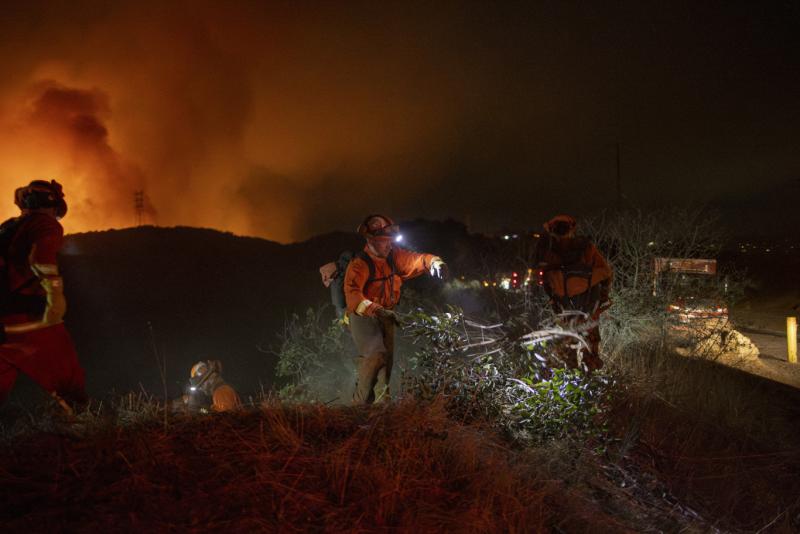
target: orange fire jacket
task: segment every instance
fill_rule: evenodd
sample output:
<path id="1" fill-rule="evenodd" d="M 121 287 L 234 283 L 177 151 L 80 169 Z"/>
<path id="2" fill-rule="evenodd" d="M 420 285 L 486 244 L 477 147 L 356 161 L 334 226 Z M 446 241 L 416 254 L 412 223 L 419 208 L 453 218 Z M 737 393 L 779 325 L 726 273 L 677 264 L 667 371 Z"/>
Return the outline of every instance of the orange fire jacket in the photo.
<path id="1" fill-rule="evenodd" d="M 212 400 L 212 411 L 217 412 L 225 412 L 239 409 L 241 406 L 241 402 L 239 396 L 233 388 L 227 384 L 224 384 L 213 391 Z"/>
<path id="2" fill-rule="evenodd" d="M 375 280 L 367 285 L 369 277 L 369 267 L 363 259 L 356 257 L 350 262 L 345 275 L 344 288 L 348 312 L 368 316 L 374 316 L 377 309 L 381 307 L 392 309 L 399 301 L 403 282 L 430 271 L 432 262 L 440 258 L 431 254 L 421 254 L 397 247 L 393 247 L 392 253 L 395 266 L 395 276 L 391 275 L 391 268 L 386 259 L 375 256 L 367 245 L 364 250 L 373 261 L 375 268 L 374 276 Z"/>
<path id="3" fill-rule="evenodd" d="M 572 297 L 583 293 L 601 282 L 612 279 L 612 270 L 605 259 L 594 244 L 588 243 L 580 258 L 580 262 L 591 269 L 591 279 L 579 278 L 567 278 L 567 288 L 564 283 L 564 277 L 561 269 L 547 270 L 545 276 L 547 285 L 552 294 L 559 297 Z M 562 258 L 557 247 L 545 254 L 544 262 L 549 266 L 561 266 Z"/>

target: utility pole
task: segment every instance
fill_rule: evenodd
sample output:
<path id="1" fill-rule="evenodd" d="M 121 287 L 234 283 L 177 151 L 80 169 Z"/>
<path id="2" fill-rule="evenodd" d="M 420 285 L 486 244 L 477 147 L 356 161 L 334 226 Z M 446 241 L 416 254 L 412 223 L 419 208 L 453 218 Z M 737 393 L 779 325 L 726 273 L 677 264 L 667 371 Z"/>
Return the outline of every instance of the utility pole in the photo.
<path id="1" fill-rule="evenodd" d="M 620 210 L 622 209 L 622 196 L 621 173 L 621 151 L 620 144 L 618 141 L 616 144 L 616 195 L 617 209 Z"/>
<path id="2" fill-rule="evenodd" d="M 142 226 L 144 213 L 145 209 L 144 194 L 144 190 L 137 190 L 134 194 L 134 203 L 136 215 L 136 226 Z"/>

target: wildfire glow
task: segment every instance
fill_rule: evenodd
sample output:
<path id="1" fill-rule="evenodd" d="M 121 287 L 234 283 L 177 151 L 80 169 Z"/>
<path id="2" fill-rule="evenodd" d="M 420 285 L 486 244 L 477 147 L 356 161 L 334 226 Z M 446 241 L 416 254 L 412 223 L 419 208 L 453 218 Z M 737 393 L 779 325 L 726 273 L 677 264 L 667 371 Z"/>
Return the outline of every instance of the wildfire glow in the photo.
<path id="1" fill-rule="evenodd" d="M 290 242 L 330 228 L 331 220 L 347 229 L 366 212 L 390 210 L 398 196 L 411 196 L 405 177 L 421 180 L 435 172 L 437 163 L 426 155 L 436 148 L 432 141 L 448 128 L 454 91 L 442 91 L 448 83 L 443 74 L 428 83 L 437 91 L 420 91 L 418 80 L 399 73 L 429 63 L 433 73 L 437 61 L 400 48 L 384 53 L 364 53 L 355 70 L 351 49 L 369 51 L 360 32 L 336 26 L 336 46 L 327 37 L 331 22 L 307 13 L 300 20 L 293 9 L 276 6 L 198 2 L 125 2 L 110 4 L 99 17 L 87 17 L 93 9 L 76 2 L 43 14 L 34 7 L 17 15 L 30 17 L 32 24 L 0 25 L 7 47 L 0 47 L 0 216 L 13 216 L 12 190 L 34 179 L 55 179 L 63 184 L 70 210 L 63 222 L 68 233 L 137 224 L 134 192 L 145 190 L 145 224 L 202 226 Z M 380 191 L 370 186 L 380 179 Z M 413 168 L 407 155 L 414 154 Z"/>

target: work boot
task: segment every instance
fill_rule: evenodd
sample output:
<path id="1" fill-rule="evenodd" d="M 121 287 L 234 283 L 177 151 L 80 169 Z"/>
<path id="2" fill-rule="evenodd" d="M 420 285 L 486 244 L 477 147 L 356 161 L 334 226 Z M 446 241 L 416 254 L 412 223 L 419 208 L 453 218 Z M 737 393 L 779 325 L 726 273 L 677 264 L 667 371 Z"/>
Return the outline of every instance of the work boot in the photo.
<path id="1" fill-rule="evenodd" d="M 357 377 L 355 389 L 353 395 L 353 405 L 372 404 L 375 399 L 375 387 L 378 380 L 379 371 L 386 366 L 386 355 L 383 353 L 377 353 L 366 356 L 359 356 L 357 359 Z"/>

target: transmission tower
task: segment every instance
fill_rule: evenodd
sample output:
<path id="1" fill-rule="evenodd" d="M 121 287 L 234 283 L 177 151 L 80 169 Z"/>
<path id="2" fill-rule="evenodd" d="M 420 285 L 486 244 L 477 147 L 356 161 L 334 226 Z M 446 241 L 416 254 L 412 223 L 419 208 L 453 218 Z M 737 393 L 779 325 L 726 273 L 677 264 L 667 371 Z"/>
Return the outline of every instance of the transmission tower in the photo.
<path id="1" fill-rule="evenodd" d="M 145 209 L 145 198 L 143 190 L 139 190 L 134 192 L 134 201 L 136 216 L 136 225 L 141 226 L 143 222 L 144 215 Z"/>

